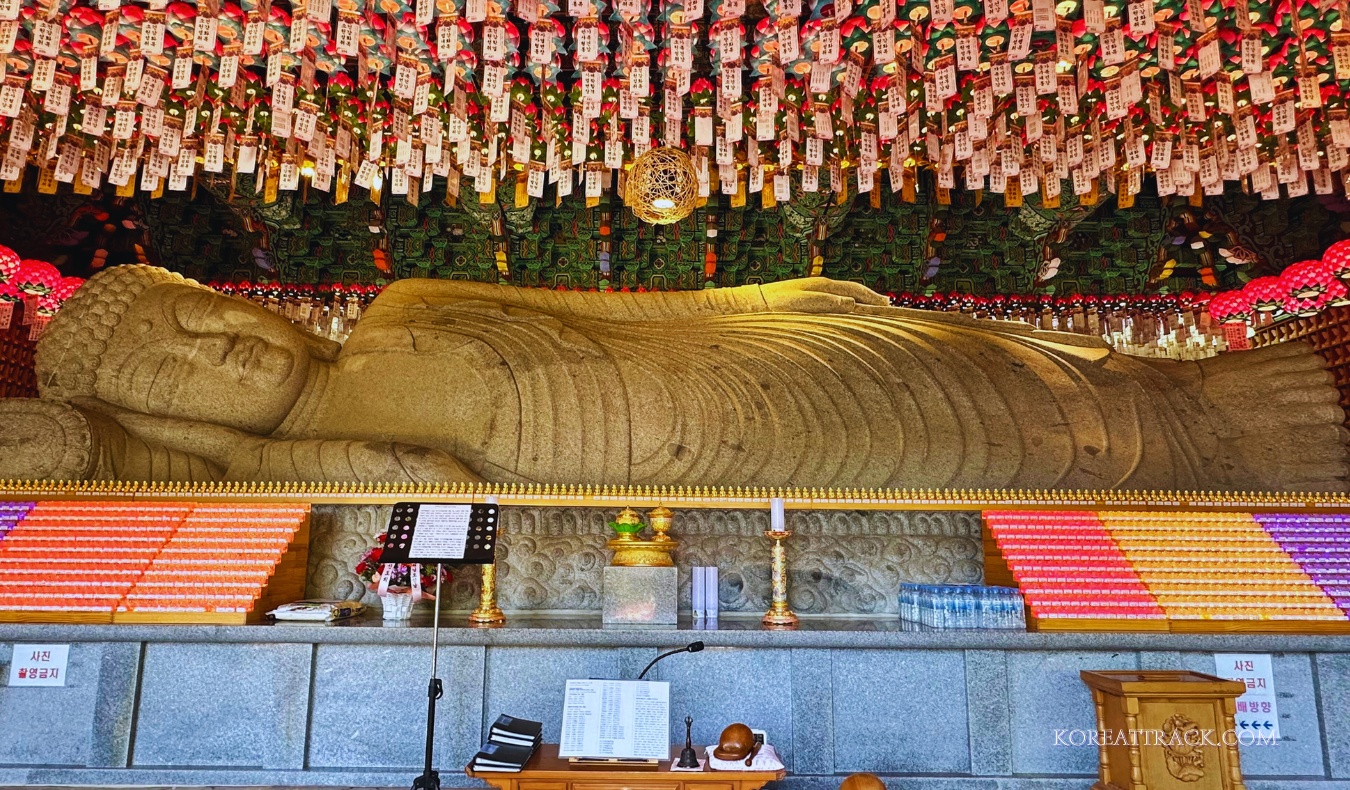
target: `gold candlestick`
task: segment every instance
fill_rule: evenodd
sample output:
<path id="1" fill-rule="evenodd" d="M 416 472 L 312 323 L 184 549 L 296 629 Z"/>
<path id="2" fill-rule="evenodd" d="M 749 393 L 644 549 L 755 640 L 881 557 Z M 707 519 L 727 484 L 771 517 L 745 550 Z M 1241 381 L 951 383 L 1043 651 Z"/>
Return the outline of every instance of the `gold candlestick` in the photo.
<path id="1" fill-rule="evenodd" d="M 775 628 L 795 628 L 799 621 L 788 605 L 788 568 L 785 547 L 783 541 L 793 534 L 789 529 L 769 530 L 763 534 L 773 541 L 771 570 L 772 588 L 772 599 L 771 606 L 762 619 L 764 625 Z"/>
<path id="2" fill-rule="evenodd" d="M 469 616 L 469 623 L 476 627 L 492 627 L 502 625 L 506 618 L 497 604 L 496 571 L 496 563 L 481 565 L 482 576 L 479 603 L 477 608 Z"/>
<path id="3" fill-rule="evenodd" d="M 469 624 L 474 627 L 497 627 L 505 623 L 506 618 L 497 603 L 497 570 L 495 562 L 481 566 L 481 581 L 479 605 L 468 617 Z M 496 541 L 497 539 L 496 557 L 503 550 L 502 539 L 503 527 L 500 515 L 497 520 Z M 496 497 L 488 497 L 484 500 L 489 504 L 497 504 Z"/>

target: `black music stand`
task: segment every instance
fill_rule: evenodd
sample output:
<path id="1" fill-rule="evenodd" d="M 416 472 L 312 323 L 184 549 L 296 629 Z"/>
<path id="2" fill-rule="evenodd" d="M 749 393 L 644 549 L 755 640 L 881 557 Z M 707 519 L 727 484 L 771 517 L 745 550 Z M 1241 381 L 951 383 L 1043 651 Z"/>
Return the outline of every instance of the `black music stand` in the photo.
<path id="1" fill-rule="evenodd" d="M 438 639 L 443 565 L 490 564 L 494 561 L 499 521 L 499 510 L 496 504 L 458 504 L 398 503 L 393 507 L 381 557 L 381 563 L 414 564 L 436 564 L 436 604 L 434 608 L 431 677 L 429 681 L 424 771 L 412 784 L 412 790 L 441 790 L 439 775 L 433 768 L 433 755 L 436 702 L 443 694 L 443 686 L 438 676 Z"/>

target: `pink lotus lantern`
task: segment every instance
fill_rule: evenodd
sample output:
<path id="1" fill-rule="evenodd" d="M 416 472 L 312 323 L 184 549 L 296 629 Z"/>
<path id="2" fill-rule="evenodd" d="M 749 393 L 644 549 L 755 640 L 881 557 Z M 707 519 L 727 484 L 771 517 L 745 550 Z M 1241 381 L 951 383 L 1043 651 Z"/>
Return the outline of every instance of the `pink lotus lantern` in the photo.
<path id="1" fill-rule="evenodd" d="M 1208 303 L 1208 311 L 1212 321 L 1219 323 L 1245 323 L 1249 321 L 1253 312 L 1251 304 L 1245 296 L 1243 290 L 1225 291 L 1215 295 Z"/>
<path id="2" fill-rule="evenodd" d="M 68 298 L 85 283 L 85 279 L 77 277 L 64 277 L 59 280 L 50 293 L 42 297 L 39 303 L 38 314 L 45 316 L 54 316 Z"/>
<path id="3" fill-rule="evenodd" d="M 1283 305 L 1284 293 L 1280 285 L 1279 278 L 1274 276 L 1267 276 L 1254 279 L 1247 283 L 1241 290 L 1243 296 L 1254 310 L 1261 312 L 1270 312 L 1280 309 Z"/>
<path id="4" fill-rule="evenodd" d="M 1350 238 L 1333 244 L 1323 253 L 1322 260 L 1327 265 L 1334 276 L 1342 278 L 1350 278 Z"/>
<path id="5" fill-rule="evenodd" d="M 1302 297 L 1291 295 L 1284 300 L 1283 308 L 1287 313 L 1299 317 L 1310 317 L 1316 315 L 1328 306 L 1347 297 L 1347 287 L 1338 280 L 1331 280 L 1322 291 L 1315 293 L 1311 296 Z"/>
<path id="6" fill-rule="evenodd" d="M 1329 298 L 1329 305 L 1335 307 L 1350 305 L 1350 288 L 1339 280 L 1333 280 L 1328 286 L 1327 294 Z"/>
<path id="7" fill-rule="evenodd" d="M 1281 292 L 1285 299 L 1308 300 L 1314 299 L 1325 292 L 1329 283 L 1335 281 L 1330 268 L 1320 260 L 1306 260 L 1289 265 L 1278 277 Z"/>
<path id="8" fill-rule="evenodd" d="M 23 295 L 18 288 L 13 282 L 0 282 L 0 302 L 21 302 L 23 299 Z"/>
<path id="9" fill-rule="evenodd" d="M 12 282 L 19 270 L 21 263 L 19 255 L 8 247 L 0 246 L 0 283 L 5 283 Z"/>
<path id="10" fill-rule="evenodd" d="M 63 302 L 76 292 L 85 282 L 85 278 L 70 276 L 62 277 L 53 289 L 52 296 L 56 297 L 59 301 Z"/>
<path id="11" fill-rule="evenodd" d="M 15 282 L 22 293 L 40 297 L 49 295 L 62 278 L 58 269 L 49 263 L 33 259 L 26 259 L 21 262 Z"/>

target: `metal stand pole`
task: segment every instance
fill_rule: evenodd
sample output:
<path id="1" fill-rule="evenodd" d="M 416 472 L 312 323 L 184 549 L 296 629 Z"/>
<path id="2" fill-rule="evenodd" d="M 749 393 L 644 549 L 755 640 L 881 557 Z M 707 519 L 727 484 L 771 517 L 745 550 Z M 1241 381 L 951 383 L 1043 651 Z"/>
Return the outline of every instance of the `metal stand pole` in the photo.
<path id="1" fill-rule="evenodd" d="M 412 790 L 441 790 L 439 775 L 433 768 L 433 756 L 436 701 L 444 695 L 442 683 L 438 676 L 438 652 L 439 618 L 441 599 L 441 584 L 443 572 L 443 565 L 438 562 L 436 574 L 436 598 L 433 617 L 433 636 L 431 677 L 428 687 L 428 699 L 424 771 L 412 784 Z"/>

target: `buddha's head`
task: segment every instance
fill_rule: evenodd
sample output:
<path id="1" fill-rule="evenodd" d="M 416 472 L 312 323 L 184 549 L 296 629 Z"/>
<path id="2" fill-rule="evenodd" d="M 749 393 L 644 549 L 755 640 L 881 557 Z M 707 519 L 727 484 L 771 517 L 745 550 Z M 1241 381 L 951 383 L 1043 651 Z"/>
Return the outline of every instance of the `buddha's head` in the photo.
<path id="1" fill-rule="evenodd" d="M 37 375 L 42 397 L 70 401 L 89 397 L 141 413 L 211 422 L 261 434 L 270 433 L 280 425 L 300 397 L 312 367 L 335 358 L 339 345 L 302 331 L 282 317 L 245 300 L 222 295 L 166 270 L 142 265 L 122 265 L 95 274 L 64 306 L 38 344 Z"/>

